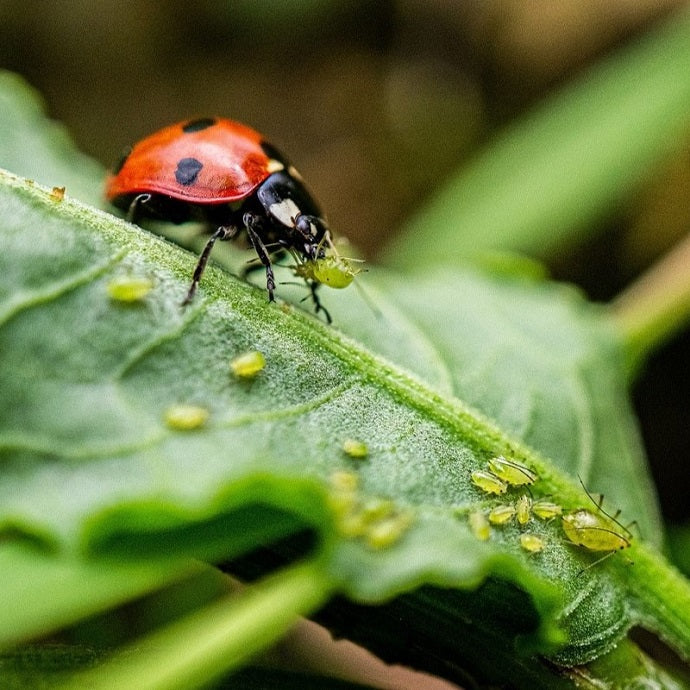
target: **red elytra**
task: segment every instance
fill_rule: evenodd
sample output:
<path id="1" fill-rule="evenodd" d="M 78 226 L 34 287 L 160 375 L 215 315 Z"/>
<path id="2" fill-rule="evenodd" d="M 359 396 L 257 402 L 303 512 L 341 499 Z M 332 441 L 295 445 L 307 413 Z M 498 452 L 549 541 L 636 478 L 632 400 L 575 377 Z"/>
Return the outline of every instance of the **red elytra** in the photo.
<path id="1" fill-rule="evenodd" d="M 147 192 L 161 193 L 177 199 L 205 203 L 226 203 L 243 199 L 271 174 L 270 159 L 262 147 L 263 137 L 253 129 L 235 121 L 219 118 L 205 119 L 179 123 L 164 128 L 137 143 L 123 160 L 121 166 L 106 182 L 106 197 L 111 201 L 122 195 Z M 178 163 L 192 158 L 204 162 L 192 185 L 179 182 Z M 213 124 L 203 127 L 198 124 Z"/>

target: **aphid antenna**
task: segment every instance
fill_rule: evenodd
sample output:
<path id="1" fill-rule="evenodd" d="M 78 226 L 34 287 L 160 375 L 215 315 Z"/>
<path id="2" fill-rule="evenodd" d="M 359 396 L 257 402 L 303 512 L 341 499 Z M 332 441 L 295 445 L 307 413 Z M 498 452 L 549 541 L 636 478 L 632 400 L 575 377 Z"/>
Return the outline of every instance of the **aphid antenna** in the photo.
<path id="1" fill-rule="evenodd" d="M 637 523 L 635 521 L 631 522 L 627 528 L 617 519 L 620 514 L 620 509 L 616 512 L 615 516 L 607 512 L 603 507 L 604 494 L 599 494 L 600 499 L 597 503 L 592 495 L 587 489 L 581 477 L 578 474 L 578 479 L 583 489 L 590 500 L 600 512 L 621 528 L 628 537 L 624 537 L 629 543 L 633 536 L 628 527 L 631 526 Z M 612 530 L 604 530 L 614 534 L 616 533 Z M 602 530 L 605 528 L 597 528 Z"/>
<path id="2" fill-rule="evenodd" d="M 364 288 L 359 281 L 355 280 L 354 283 L 355 287 L 360 295 L 362 299 L 373 313 L 377 319 L 383 319 L 383 314 L 380 309 L 376 306 L 370 296 Z"/>

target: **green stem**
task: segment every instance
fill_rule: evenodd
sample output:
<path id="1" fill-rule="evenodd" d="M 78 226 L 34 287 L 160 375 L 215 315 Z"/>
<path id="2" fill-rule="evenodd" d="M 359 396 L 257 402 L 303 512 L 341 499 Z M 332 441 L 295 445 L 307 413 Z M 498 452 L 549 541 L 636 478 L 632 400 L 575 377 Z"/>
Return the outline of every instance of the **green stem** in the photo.
<path id="1" fill-rule="evenodd" d="M 150 635 L 98 667 L 70 679 L 64 688 L 87 687 L 93 690 L 118 690 L 122 688 L 136 688 L 140 690 L 179 690 L 202 686 L 238 667 L 248 659 L 282 637 L 301 615 L 306 615 L 324 603 L 333 590 L 335 583 L 320 561 L 316 560 L 289 568 L 246 589 L 239 595 L 225 598 Z"/>
<path id="2" fill-rule="evenodd" d="M 634 560 L 635 577 L 630 579 L 630 586 L 640 609 L 639 613 L 646 627 L 657 634 L 688 662 L 690 658 L 690 582 L 678 571 L 655 553 L 641 545 L 636 550 Z"/>
<path id="3" fill-rule="evenodd" d="M 625 343 L 630 372 L 634 372 L 649 354 L 684 327 L 690 320 L 690 235 L 623 292 L 611 305 L 612 315 Z"/>

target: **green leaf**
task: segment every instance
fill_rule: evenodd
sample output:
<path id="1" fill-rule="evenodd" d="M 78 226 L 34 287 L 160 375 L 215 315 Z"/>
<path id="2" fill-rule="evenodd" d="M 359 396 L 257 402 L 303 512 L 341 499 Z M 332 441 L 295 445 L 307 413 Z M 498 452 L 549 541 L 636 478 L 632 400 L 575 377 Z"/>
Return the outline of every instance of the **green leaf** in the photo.
<path id="1" fill-rule="evenodd" d="M 538 651 L 567 666 L 605 657 L 632 625 L 642 625 L 690 657 L 690 596 L 687 583 L 639 538 L 627 552 L 582 572 L 597 557 L 565 542 L 558 520 L 530 525 L 547 543 L 543 553 L 529 555 L 520 548 L 518 527 L 494 529 L 489 542 L 477 541 L 468 525 L 467 514 L 496 503 L 471 484 L 469 475 L 495 453 L 511 454 L 537 472 L 534 497 L 549 495 L 567 508 L 590 505 L 574 475 L 641 522 L 646 540 L 659 540 L 658 513 L 641 465 L 641 451 L 627 401 L 619 345 L 604 313 L 567 288 L 468 269 L 403 277 L 373 272 L 372 289 L 382 316 L 367 312 L 353 290 L 323 296 L 347 337 L 291 306 L 266 304 L 265 293 L 214 269 L 205 276 L 200 296 L 188 310 L 179 308 L 196 258 L 148 234 L 71 200 L 3 174 L 0 178 L 0 353 L 0 529 L 5 541 L 0 576 L 19 605 L 0 607 L 1 641 L 7 644 L 51 631 L 184 575 L 191 557 L 232 561 L 237 572 L 266 572 L 297 551 L 314 555 L 301 573 L 313 572 L 311 593 L 299 577 L 292 584 L 308 598 L 277 597 L 273 614 L 307 614 L 334 589 L 350 599 L 337 599 L 321 614 L 344 634 L 364 641 L 388 659 L 410 662 L 460 681 L 457 662 L 484 680 L 526 687 L 559 687 L 567 682 L 531 653 Z M 358 476 L 358 508 L 394 511 L 398 540 L 383 519 L 372 518 L 360 536 L 343 534 L 342 493 L 333 489 L 333 475 L 340 470 Z M 228 361 L 238 353 L 257 349 L 266 355 L 266 368 L 252 382 L 231 376 Z M 203 427 L 186 431 L 165 422 L 171 405 L 199 405 L 211 414 Z M 111 280 L 126 278 L 153 285 L 141 301 L 127 304 L 110 296 Z M 249 654 L 281 634 L 267 619 L 256 635 L 239 633 L 238 648 Z M 224 669 L 222 648 L 193 672 L 199 683 Z M 352 459 L 341 448 L 348 437 L 367 443 L 367 458 Z M 190 638 L 223 634 L 223 624 L 213 615 Z M 153 657 L 139 666 L 139 679 L 156 678 L 158 664 Z M 32 606 L 22 606 L 24 574 L 36 571 L 26 579 Z M 174 633 L 166 652 L 171 663 L 178 657 Z M 66 175 L 68 154 L 52 159 Z M 374 609 L 351 602 L 390 602 Z M 88 586 L 74 591 L 80 576 Z M 376 536 L 379 550 L 366 544 Z"/>
<path id="2" fill-rule="evenodd" d="M 400 267 L 433 266 L 439 263 L 453 264 L 492 250 L 517 250 L 540 255 L 563 247 L 564 240 L 577 240 L 649 175 L 649 169 L 671 152 L 690 124 L 690 81 L 686 78 L 690 70 L 690 13 L 682 10 L 661 26 L 590 70 L 585 76 L 548 100 L 531 114 L 509 127 L 414 216 L 387 256 Z"/>
<path id="3" fill-rule="evenodd" d="M 470 390 L 440 333 L 420 342 L 436 368 L 445 365 L 446 391 L 438 377 L 436 388 L 299 310 L 267 303 L 265 293 L 212 268 L 198 299 L 188 310 L 179 307 L 195 258 L 124 222 L 3 175 L 0 193 L 5 251 L 0 259 L 0 349 L 4 356 L 0 373 L 1 523 L 13 532 L 94 561 L 115 555 L 153 559 L 191 556 L 224 560 L 307 529 L 317 536 L 315 554 L 329 584 L 357 601 L 379 602 L 426 584 L 433 587 L 400 599 L 414 605 L 406 624 L 431 653 L 470 651 L 462 640 L 427 638 L 431 623 L 442 610 L 445 625 L 457 628 L 469 617 L 493 640 L 517 637 L 521 648 L 551 653 L 562 639 L 555 621 L 560 610 L 570 639 L 554 658 L 566 664 L 581 663 L 611 649 L 631 625 L 644 622 L 683 652 L 690 650 L 687 608 L 670 612 L 666 600 L 690 601 L 686 585 L 637 540 L 629 550 L 634 567 L 619 556 L 580 575 L 591 556 L 565 543 L 557 521 L 531 526 L 548 544 L 543 554 L 527 554 L 519 547 L 517 526 L 495 531 L 489 543 L 476 540 L 468 526 L 467 513 L 493 502 L 469 482 L 469 475 L 495 453 L 512 453 L 539 474 L 533 495 L 550 495 L 567 508 L 588 504 L 577 484 L 543 457 L 453 396 L 448 389 Z M 541 337 L 557 362 L 559 337 L 584 359 L 573 368 L 584 382 L 581 402 L 592 396 L 619 403 L 605 369 L 616 371 L 615 344 L 598 313 L 571 291 L 545 284 L 492 278 L 471 271 L 407 285 L 386 277 L 407 316 L 391 318 L 397 309 L 382 300 L 383 317 L 369 314 L 372 343 L 417 321 L 417 335 L 442 318 L 440 295 L 468 317 L 465 330 L 451 326 L 470 358 L 489 341 L 493 328 L 518 341 L 531 332 L 530 348 Z M 359 476 L 358 499 L 390 498 L 395 513 L 410 523 L 387 549 L 366 546 L 376 522 L 359 537 L 345 537 L 332 505 L 332 475 L 341 470 Z M 549 425 L 566 446 L 564 467 L 582 457 L 582 447 L 569 441 L 573 427 L 555 425 L 550 404 L 532 406 L 531 423 L 512 430 L 545 443 L 546 434 L 529 429 Z M 123 275 L 149 278 L 155 287 L 140 303 L 124 304 L 109 297 L 108 282 Z M 177 403 L 201 405 L 211 413 L 204 428 L 178 431 L 165 424 L 166 409 Z M 254 348 L 264 353 L 267 367 L 252 381 L 237 380 L 229 371 L 231 357 Z M 506 646 L 505 679 L 516 670 L 509 659 L 548 688 L 552 673 L 533 660 L 525 664 Z M 548 383 L 554 364 L 549 374 L 518 364 L 557 400 L 561 382 Z M 352 459 L 341 450 L 346 437 L 366 441 L 368 458 Z M 445 588 L 473 589 L 492 575 L 499 584 L 459 598 Z M 601 462 L 620 477 L 607 442 L 597 449 Z M 522 315 L 524 334 L 505 316 L 510 310 Z M 531 401 L 511 378 L 518 407 Z M 516 600 L 510 581 L 530 595 Z M 488 383 L 493 366 L 478 364 Z M 481 304 L 472 305 L 485 290 L 493 294 Z M 660 592 L 653 586 L 663 575 L 667 586 Z M 38 605 L 48 597 L 39 587 L 35 593 Z M 508 373 L 498 361 L 496 379 Z M 496 624 L 501 618 L 511 622 L 506 630 Z M 587 434 L 602 435 L 596 423 Z M 655 514 L 647 497 L 646 514 Z M 635 491 L 628 477 L 621 484 Z"/>
<path id="4" fill-rule="evenodd" d="M 49 187 L 66 187 L 67 194 L 96 206 L 100 205 L 102 198 L 102 168 L 93 160 L 77 151 L 63 126 L 55 122 L 46 120 L 41 97 L 18 75 L 0 69 L 0 121 L 3 127 L 4 136 L 0 136 L 0 166 Z"/>
<path id="5" fill-rule="evenodd" d="M 149 562 L 129 563 L 112 561 L 105 563 L 72 558 L 65 554 L 52 553 L 24 543 L 2 542 L 0 546 L 0 572 L 2 576 L 2 624 L 0 628 L 0 647 L 5 647 L 77 621 L 99 611 L 133 599 L 198 570 L 200 565 L 188 560 L 172 559 Z"/>

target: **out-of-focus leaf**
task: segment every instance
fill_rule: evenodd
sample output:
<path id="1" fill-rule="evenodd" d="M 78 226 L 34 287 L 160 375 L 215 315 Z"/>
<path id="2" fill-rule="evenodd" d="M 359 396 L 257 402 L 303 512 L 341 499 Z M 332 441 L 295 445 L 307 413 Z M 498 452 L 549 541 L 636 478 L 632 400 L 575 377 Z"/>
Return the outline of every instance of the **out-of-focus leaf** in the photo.
<path id="1" fill-rule="evenodd" d="M 433 266 L 440 263 L 453 264 L 495 249 L 522 251 L 543 256 L 563 246 L 564 241 L 577 241 L 596 220 L 609 213 L 645 179 L 651 168 L 671 151 L 690 125 L 690 13 L 682 10 L 661 26 L 612 56 L 511 126 L 418 211 L 386 256 L 394 263 L 405 268 Z"/>

